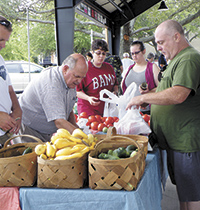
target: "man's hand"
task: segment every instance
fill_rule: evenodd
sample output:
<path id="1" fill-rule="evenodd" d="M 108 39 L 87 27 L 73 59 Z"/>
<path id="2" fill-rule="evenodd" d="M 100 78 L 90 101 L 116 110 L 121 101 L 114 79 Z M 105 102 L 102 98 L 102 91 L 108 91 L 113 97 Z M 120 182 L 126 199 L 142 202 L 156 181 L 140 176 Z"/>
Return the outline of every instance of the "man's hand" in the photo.
<path id="1" fill-rule="evenodd" d="M 8 114 L 4 112 L 0 112 L 0 128 L 5 131 L 11 130 L 10 131 L 10 132 L 14 132 L 16 129 L 19 130 L 18 127 L 18 126 L 20 127 L 21 122 L 20 120 L 20 124 L 18 125 L 16 121 Z"/>
<path id="2" fill-rule="evenodd" d="M 139 109 L 140 105 L 144 104 L 143 103 L 141 100 L 141 96 L 135 96 L 137 97 L 133 97 L 129 102 L 127 105 L 126 110 L 131 109 L 132 106 L 137 106 L 134 108 Z"/>
<path id="3" fill-rule="evenodd" d="M 16 117 L 18 118 L 14 118 L 16 123 L 15 126 L 16 127 L 12 129 L 8 132 L 15 134 L 18 134 L 19 131 L 21 126 L 21 117 Z"/>

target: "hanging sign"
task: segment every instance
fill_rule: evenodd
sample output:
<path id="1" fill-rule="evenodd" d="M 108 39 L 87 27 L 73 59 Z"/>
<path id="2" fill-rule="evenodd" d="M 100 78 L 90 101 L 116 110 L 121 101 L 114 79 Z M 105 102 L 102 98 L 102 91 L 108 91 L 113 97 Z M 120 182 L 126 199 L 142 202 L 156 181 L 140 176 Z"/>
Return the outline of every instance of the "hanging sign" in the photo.
<path id="1" fill-rule="evenodd" d="M 89 17 L 90 17 L 90 19 L 94 20 L 100 23 L 105 25 L 106 23 L 106 18 L 100 13 L 96 10 L 89 6 L 84 3 L 81 3 L 77 5 L 76 9 L 77 9 L 83 13 L 85 15 Z"/>

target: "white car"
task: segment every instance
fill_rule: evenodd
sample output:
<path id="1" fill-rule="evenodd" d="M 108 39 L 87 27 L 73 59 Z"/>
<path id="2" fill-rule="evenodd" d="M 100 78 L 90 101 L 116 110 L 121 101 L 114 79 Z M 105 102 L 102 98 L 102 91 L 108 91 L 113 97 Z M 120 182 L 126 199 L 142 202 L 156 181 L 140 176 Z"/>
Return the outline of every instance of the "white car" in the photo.
<path id="1" fill-rule="evenodd" d="M 22 93 L 30 81 L 31 80 L 35 78 L 40 76 L 40 72 L 44 69 L 43 67 L 37 64 L 33 63 L 30 62 L 30 74 L 29 71 L 29 62 L 23 61 L 5 61 L 7 70 L 8 70 L 12 84 L 13 87 L 16 93 Z"/>

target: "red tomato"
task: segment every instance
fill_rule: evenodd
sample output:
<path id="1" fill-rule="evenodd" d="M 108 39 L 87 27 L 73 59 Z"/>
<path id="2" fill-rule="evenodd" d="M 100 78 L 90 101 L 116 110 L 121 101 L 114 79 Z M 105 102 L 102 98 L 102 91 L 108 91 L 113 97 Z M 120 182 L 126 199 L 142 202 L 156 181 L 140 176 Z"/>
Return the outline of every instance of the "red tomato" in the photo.
<path id="1" fill-rule="evenodd" d="M 82 112 L 79 116 L 79 118 L 88 118 L 88 114 L 86 112 Z"/>
<path id="2" fill-rule="evenodd" d="M 96 117 L 93 115 L 92 115 L 88 117 L 88 122 L 92 123 L 93 122 L 97 121 Z"/>
<path id="3" fill-rule="evenodd" d="M 94 130 L 98 130 L 98 128 L 99 122 L 95 121 L 97 122 L 92 122 L 91 125 L 91 129 Z"/>
<path id="4" fill-rule="evenodd" d="M 105 121 L 106 124 L 109 125 L 107 124 L 112 124 L 114 121 L 113 117 L 107 117 Z"/>
<path id="5" fill-rule="evenodd" d="M 78 115 L 77 114 L 73 114 L 75 115 L 76 122 L 78 122 Z"/>
<path id="6" fill-rule="evenodd" d="M 119 120 L 119 118 L 117 117 L 113 117 L 114 122 L 118 122 Z"/>
<path id="7" fill-rule="evenodd" d="M 149 119 L 148 124 L 150 127 L 150 121 Z"/>
<path id="8" fill-rule="evenodd" d="M 102 117 L 99 115 L 95 115 L 96 118 L 98 122 L 102 122 L 102 118 L 101 120 Z"/>
<path id="9" fill-rule="evenodd" d="M 143 117 L 144 121 L 148 123 L 148 122 L 150 119 L 150 115 L 146 114 L 145 114 L 141 117 Z"/>
<path id="10" fill-rule="evenodd" d="M 107 126 L 103 123 L 99 123 L 98 127 L 98 131 L 102 131 L 104 127 L 105 127 Z"/>
<path id="11" fill-rule="evenodd" d="M 107 128 L 107 125 L 104 121 L 103 123 Z"/>
<path id="12" fill-rule="evenodd" d="M 88 122 L 87 121 L 86 126 L 90 126 L 89 127 L 92 125 L 90 124 L 92 123 Z"/>
<path id="13" fill-rule="evenodd" d="M 107 117 L 101 117 L 101 121 L 104 122 L 105 122 L 105 121 Z"/>
<path id="14" fill-rule="evenodd" d="M 109 124 L 108 123 L 107 128 L 112 127 L 113 127 L 113 124 Z"/>

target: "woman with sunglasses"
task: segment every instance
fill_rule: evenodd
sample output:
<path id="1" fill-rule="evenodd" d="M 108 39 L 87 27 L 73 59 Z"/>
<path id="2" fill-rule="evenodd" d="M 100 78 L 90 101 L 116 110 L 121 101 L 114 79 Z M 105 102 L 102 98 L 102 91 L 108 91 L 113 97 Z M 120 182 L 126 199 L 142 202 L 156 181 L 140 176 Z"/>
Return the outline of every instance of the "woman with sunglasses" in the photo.
<path id="1" fill-rule="evenodd" d="M 146 60 L 145 56 L 146 50 L 144 45 L 143 42 L 139 41 L 135 41 L 131 43 L 130 50 L 132 57 L 132 58 L 135 63 L 129 67 L 129 68 L 123 79 L 122 86 L 123 93 L 124 93 L 128 86 L 133 82 L 137 83 L 138 88 L 135 94 L 135 96 L 137 96 L 146 93 L 150 91 L 154 91 L 158 84 L 158 79 L 159 69 L 157 65 Z M 142 107 L 141 112 L 145 113 L 150 114 L 150 108 L 147 104 Z M 141 84 L 146 84 L 147 83 L 147 87 L 142 89 Z"/>
<path id="2" fill-rule="evenodd" d="M 77 105 L 78 114 L 80 115 L 80 113 L 85 112 L 89 115 L 99 115 L 103 116 L 104 106 L 104 102 L 99 100 L 99 94 L 101 90 L 106 89 L 117 94 L 118 92 L 118 85 L 114 70 L 112 66 L 104 61 L 106 57 L 106 53 L 108 50 L 108 45 L 105 41 L 100 39 L 93 40 L 92 47 L 93 60 L 88 62 L 88 71 L 86 76 L 76 88 L 78 100 Z"/>

